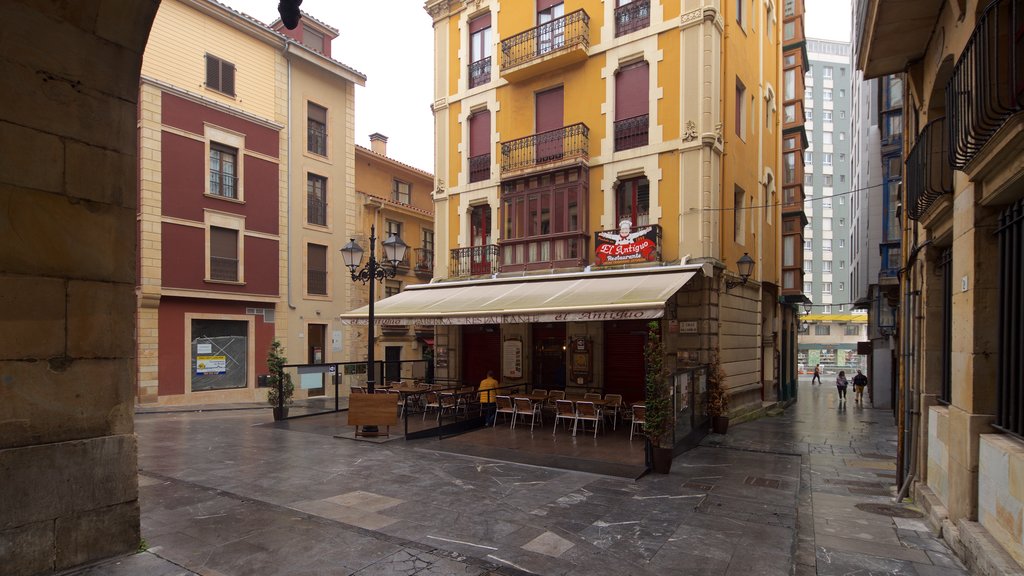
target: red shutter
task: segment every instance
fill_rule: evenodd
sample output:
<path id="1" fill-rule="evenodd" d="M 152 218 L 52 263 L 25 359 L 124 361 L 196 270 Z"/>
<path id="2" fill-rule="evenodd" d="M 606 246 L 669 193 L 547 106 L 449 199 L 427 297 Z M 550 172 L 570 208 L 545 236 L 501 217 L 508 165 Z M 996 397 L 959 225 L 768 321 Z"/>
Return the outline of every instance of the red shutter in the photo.
<path id="1" fill-rule="evenodd" d="M 563 4 L 564 0 L 537 0 L 537 12 L 541 12 L 559 4 Z"/>
<path id="2" fill-rule="evenodd" d="M 649 67 L 647 62 L 642 62 L 623 67 L 616 75 L 616 83 L 615 120 L 618 121 L 648 114 L 649 108 Z"/>
<path id="3" fill-rule="evenodd" d="M 472 34 L 484 29 L 491 27 L 491 15 L 488 11 L 488 13 L 470 20 L 469 25 L 469 33 Z"/>
<path id="4" fill-rule="evenodd" d="M 491 133 L 490 110 L 484 110 L 473 114 L 470 118 L 470 146 L 469 157 L 475 157 L 490 153 L 490 141 Z"/>
<path id="5" fill-rule="evenodd" d="M 564 126 L 563 121 L 563 88 L 559 87 L 536 94 L 536 133 L 544 132 L 561 128 Z"/>

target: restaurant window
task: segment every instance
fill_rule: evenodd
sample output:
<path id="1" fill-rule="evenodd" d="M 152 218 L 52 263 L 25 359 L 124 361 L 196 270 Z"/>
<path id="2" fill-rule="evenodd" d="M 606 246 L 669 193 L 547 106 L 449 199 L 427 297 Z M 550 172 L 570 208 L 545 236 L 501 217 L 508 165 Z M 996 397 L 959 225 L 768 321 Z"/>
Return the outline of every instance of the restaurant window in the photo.
<path id="1" fill-rule="evenodd" d="M 616 227 L 623 219 L 629 219 L 633 226 L 645 226 L 649 224 L 649 180 L 645 177 L 627 179 L 619 183 L 616 190 Z"/>
<path id="2" fill-rule="evenodd" d="M 322 156 L 327 156 L 327 109 L 315 104 L 311 102 L 307 102 L 307 151 Z"/>

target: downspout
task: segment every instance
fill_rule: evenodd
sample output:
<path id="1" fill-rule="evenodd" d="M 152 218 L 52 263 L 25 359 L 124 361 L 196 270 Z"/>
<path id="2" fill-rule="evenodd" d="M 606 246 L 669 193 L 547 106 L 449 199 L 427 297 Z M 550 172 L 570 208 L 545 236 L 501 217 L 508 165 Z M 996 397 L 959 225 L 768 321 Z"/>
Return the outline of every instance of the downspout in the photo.
<path id="1" fill-rule="evenodd" d="M 761 283 L 758 290 L 759 294 L 757 308 L 758 335 L 757 352 L 760 367 L 761 401 L 765 400 L 766 396 L 764 344 L 765 329 L 764 320 L 764 283 L 765 279 L 764 268 L 764 223 L 768 212 L 767 189 L 767 180 L 764 176 L 764 146 L 766 129 L 764 128 L 767 112 L 765 102 L 764 53 L 764 42 L 768 30 L 761 25 L 767 20 L 763 18 L 764 2 L 756 2 L 759 7 L 757 20 L 759 29 L 763 30 L 765 37 L 757 34 L 759 69 L 759 82 L 760 88 L 758 96 L 758 132 L 757 194 L 754 201 L 762 204 L 761 216 L 757 223 L 757 246 Z M 752 208 L 751 213 L 757 213 Z M 757 199 L 759 195 L 763 200 Z"/>
<path id="2" fill-rule="evenodd" d="M 286 278 L 287 292 L 287 306 L 294 311 L 295 307 L 292 302 L 292 278 L 291 274 L 292 252 L 291 194 L 292 190 L 292 160 L 291 153 L 292 131 L 292 72 L 290 60 L 287 55 L 290 40 L 285 40 L 282 54 L 285 58 L 287 73 L 287 119 L 286 160 L 287 173 L 286 182 L 286 222 L 287 232 L 286 236 L 287 246 Z"/>

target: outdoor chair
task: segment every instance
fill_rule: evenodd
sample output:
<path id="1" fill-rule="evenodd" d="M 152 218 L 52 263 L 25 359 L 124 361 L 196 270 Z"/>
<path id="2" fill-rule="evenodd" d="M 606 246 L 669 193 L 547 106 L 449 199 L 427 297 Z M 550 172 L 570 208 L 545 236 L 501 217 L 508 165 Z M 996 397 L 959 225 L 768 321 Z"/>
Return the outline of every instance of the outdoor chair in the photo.
<path id="1" fill-rule="evenodd" d="M 631 426 L 630 439 L 631 441 L 638 427 L 640 430 L 640 435 L 643 436 L 643 429 L 645 422 L 645 415 L 646 409 L 644 405 L 637 404 L 632 406 L 632 419 Z"/>
<path id="2" fill-rule="evenodd" d="M 543 422 L 541 411 L 541 402 L 534 403 L 528 398 L 515 398 L 514 403 L 515 413 L 513 419 L 513 423 L 512 428 L 514 428 L 517 420 L 521 417 L 525 418 L 528 416 L 531 420 L 531 432 L 538 417 L 542 426 Z"/>
<path id="3" fill-rule="evenodd" d="M 427 413 L 432 410 L 440 411 L 441 403 L 440 405 L 439 396 L 437 392 L 426 392 L 423 408 L 423 420 L 425 420 Z"/>
<path id="4" fill-rule="evenodd" d="M 496 426 L 498 414 L 508 414 L 512 416 L 512 421 L 510 424 L 510 429 L 515 420 L 515 416 L 516 412 L 515 407 L 510 396 L 504 395 L 496 396 L 496 406 L 497 406 L 494 425 Z"/>
<path id="5" fill-rule="evenodd" d="M 604 409 L 605 415 L 611 417 L 613 422 L 613 430 L 617 430 L 617 421 L 619 418 L 623 402 L 623 398 L 621 394 L 606 394 L 605 397 L 606 403 Z"/>
<path id="6" fill-rule="evenodd" d="M 396 403 L 399 413 L 399 418 L 403 418 L 405 411 L 405 402 L 402 397 L 400 393 L 396 390 L 388 390 L 387 392 L 395 396 Z"/>
<path id="7" fill-rule="evenodd" d="M 563 400 L 555 400 L 555 422 L 552 435 L 555 435 L 559 420 L 571 420 L 574 433 L 575 433 L 576 417 L 576 412 L 573 401 Z"/>
<path id="8" fill-rule="evenodd" d="M 359 394 L 366 393 L 366 392 L 365 388 L 357 386 L 351 386 L 350 389 L 350 393 L 353 394 Z"/>
<path id="9" fill-rule="evenodd" d="M 543 396 L 544 397 L 548 396 L 548 390 L 544 389 L 539 389 L 535 388 L 531 391 L 531 395 L 539 397 Z"/>
<path id="10" fill-rule="evenodd" d="M 544 407 L 551 409 L 554 413 L 556 408 L 555 404 L 557 400 L 565 400 L 565 394 L 564 390 L 550 390 L 547 395 L 545 402 Z"/>
<path id="11" fill-rule="evenodd" d="M 584 399 L 587 400 L 594 400 L 594 399 L 598 400 L 602 399 L 602 397 L 600 393 L 585 393 L 584 395 Z"/>
<path id="12" fill-rule="evenodd" d="M 440 401 L 440 409 L 438 413 L 438 420 L 440 421 L 446 411 L 450 412 L 453 416 L 457 417 L 460 408 L 466 416 L 466 404 L 463 397 L 453 392 L 440 393 L 439 399 Z"/>
<path id="13" fill-rule="evenodd" d="M 592 421 L 594 426 L 594 437 L 596 438 L 599 425 L 603 423 L 603 417 L 600 411 L 593 402 L 579 401 L 576 404 L 576 420 L 573 431 L 573 436 L 576 436 L 576 429 L 582 420 L 584 423 L 584 432 L 586 431 L 585 427 L 587 421 Z"/>

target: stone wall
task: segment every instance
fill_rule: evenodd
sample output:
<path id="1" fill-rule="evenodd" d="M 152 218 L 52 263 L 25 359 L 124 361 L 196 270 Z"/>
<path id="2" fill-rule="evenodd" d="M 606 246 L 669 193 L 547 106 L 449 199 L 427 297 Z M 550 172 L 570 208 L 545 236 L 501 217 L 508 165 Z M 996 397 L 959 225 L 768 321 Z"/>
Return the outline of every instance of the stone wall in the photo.
<path id="1" fill-rule="evenodd" d="M 1021 526 L 1024 515 L 1024 442 L 1006 435 L 994 434 L 984 434 L 980 436 L 978 521 L 1005 550 L 1020 564 L 1024 567 L 1024 531 Z"/>
<path id="2" fill-rule="evenodd" d="M 927 482 L 929 487 L 940 500 L 944 506 L 948 505 L 949 491 L 948 480 L 949 458 L 949 428 L 948 409 L 941 406 L 934 406 L 929 410 L 928 425 L 928 453 Z"/>

